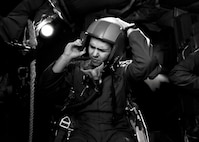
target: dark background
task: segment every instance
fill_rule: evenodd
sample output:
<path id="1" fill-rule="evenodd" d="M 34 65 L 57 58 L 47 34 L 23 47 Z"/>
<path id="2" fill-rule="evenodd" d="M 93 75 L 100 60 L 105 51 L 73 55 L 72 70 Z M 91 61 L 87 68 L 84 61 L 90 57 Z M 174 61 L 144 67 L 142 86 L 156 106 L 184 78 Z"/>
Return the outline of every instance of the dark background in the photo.
<path id="1" fill-rule="evenodd" d="M 191 11 L 194 11 L 199 12 L 198 8 L 197 8 L 198 6 L 199 5 L 197 0 L 159 0 L 159 4 L 160 3 L 162 7 L 168 8 L 172 8 L 176 7 L 181 8 L 181 7 L 187 9 L 188 7 L 190 12 Z M 20 2 L 23 0 L 14 0 L 16 1 L 11 0 L 7 0 L 3 2 L 0 6 L 0 13 L 2 16 L 6 16 L 7 14 L 8 13 Z M 197 6 L 196 8 L 189 8 L 190 6 L 194 7 Z"/>
<path id="2" fill-rule="evenodd" d="M 181 103 L 179 97 L 179 95 L 175 92 L 175 88 L 169 84 L 166 84 L 162 86 L 161 90 L 156 91 L 155 93 L 150 91 L 148 87 L 144 84 L 139 84 L 143 88 L 134 91 L 140 96 L 137 96 L 137 100 L 145 115 L 150 132 L 152 132 L 151 135 L 154 141 L 163 142 L 181 142 L 183 138 L 181 131 L 182 127 L 179 118 L 181 114 Z M 6 114 L 9 121 L 15 120 L 15 123 L 11 123 L 7 122 L 6 136 L 3 137 L 7 139 L 1 142 L 7 142 L 11 141 L 13 142 L 21 140 L 21 142 L 25 142 L 28 140 L 29 130 L 29 103 L 28 105 L 29 98 L 26 97 L 21 99 L 15 97 L 11 101 L 12 105 L 8 105 L 6 109 Z M 176 48 L 172 49 L 176 44 L 174 40 L 175 34 L 174 27 L 171 26 L 160 32 L 150 32 L 148 33 L 151 37 L 156 45 L 162 47 L 160 53 L 164 52 L 163 53 L 164 58 L 162 61 L 168 68 L 172 67 L 173 63 L 173 58 L 171 58 L 173 52 L 176 52 Z M 199 5 L 197 0 L 159 0 L 160 6 L 164 8 L 172 10 L 176 7 L 186 10 L 191 13 L 199 13 Z M 42 64 L 40 69 L 38 72 L 40 73 L 55 56 L 51 56 L 54 54 L 59 54 L 60 49 L 55 50 L 53 47 L 45 48 L 48 46 L 58 44 L 54 42 L 58 39 L 64 41 L 64 37 L 58 37 L 53 41 L 44 43 L 46 47 L 41 50 L 42 54 L 38 54 L 39 64 Z M 45 127 L 49 127 L 42 116 L 37 117 L 42 120 L 36 120 L 35 130 L 34 134 L 37 142 L 45 141 L 48 136 L 45 132 Z M 0 6 L 0 16 L 5 16 L 22 0 L 6 0 Z M 161 19 L 161 23 L 168 23 L 168 21 L 173 19 L 171 18 L 168 12 L 168 17 L 166 16 Z M 61 41 L 59 44 L 63 44 Z M 43 54 L 47 51 L 45 55 Z M 45 56 L 45 60 L 43 57 Z M 159 52 L 159 50 L 156 51 Z"/>

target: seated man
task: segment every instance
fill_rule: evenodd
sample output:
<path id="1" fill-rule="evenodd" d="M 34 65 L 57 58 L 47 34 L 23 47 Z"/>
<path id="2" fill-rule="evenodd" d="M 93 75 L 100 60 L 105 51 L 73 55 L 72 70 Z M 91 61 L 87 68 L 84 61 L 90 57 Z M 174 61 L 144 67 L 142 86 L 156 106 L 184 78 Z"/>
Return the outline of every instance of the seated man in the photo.
<path id="1" fill-rule="evenodd" d="M 107 142 L 135 142 L 135 139 L 133 135 L 129 124 L 127 120 L 125 110 L 128 91 L 128 87 L 139 81 L 145 80 L 149 74 L 153 71 L 157 64 L 157 62 L 152 53 L 153 46 L 150 44 L 150 40 L 137 28 L 131 28 L 135 25 L 127 23 L 117 18 L 107 17 L 109 18 L 104 18 L 94 21 L 87 29 L 85 37 L 83 41 L 79 39 L 69 43 L 66 45 L 64 51 L 58 59 L 51 64 L 49 66 L 42 74 L 39 83 L 41 94 L 47 94 L 54 98 L 59 97 L 59 91 L 64 89 L 70 88 L 70 93 L 65 92 L 67 97 L 66 102 L 62 110 L 65 115 L 72 116 L 76 123 L 74 130 L 71 133 L 69 140 L 71 142 L 87 142 L 85 141 L 94 142 L 100 141 Z M 127 50 L 133 53 L 127 58 L 132 60 L 127 60 L 126 54 Z"/>

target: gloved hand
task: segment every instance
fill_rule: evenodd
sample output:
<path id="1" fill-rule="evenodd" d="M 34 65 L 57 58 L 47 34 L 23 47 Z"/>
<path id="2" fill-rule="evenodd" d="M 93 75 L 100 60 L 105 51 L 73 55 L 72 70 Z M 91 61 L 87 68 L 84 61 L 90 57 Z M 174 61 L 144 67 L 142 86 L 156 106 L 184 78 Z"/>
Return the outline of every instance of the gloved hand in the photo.
<path id="1" fill-rule="evenodd" d="M 145 80 L 144 81 L 149 87 L 153 92 L 160 88 L 161 84 L 164 83 L 169 83 L 169 81 L 168 77 L 162 74 L 158 74 L 155 78 L 152 79 L 148 78 Z"/>

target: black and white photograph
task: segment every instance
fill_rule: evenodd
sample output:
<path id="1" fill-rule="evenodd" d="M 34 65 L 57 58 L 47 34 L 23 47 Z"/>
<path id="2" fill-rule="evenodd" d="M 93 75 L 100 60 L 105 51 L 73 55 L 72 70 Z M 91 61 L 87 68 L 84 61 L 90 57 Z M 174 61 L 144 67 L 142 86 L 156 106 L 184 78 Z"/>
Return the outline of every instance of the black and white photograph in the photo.
<path id="1" fill-rule="evenodd" d="M 13 0 L 5 0 L 0 6 L 0 142 L 199 142 L 199 1 L 195 0 Z"/>

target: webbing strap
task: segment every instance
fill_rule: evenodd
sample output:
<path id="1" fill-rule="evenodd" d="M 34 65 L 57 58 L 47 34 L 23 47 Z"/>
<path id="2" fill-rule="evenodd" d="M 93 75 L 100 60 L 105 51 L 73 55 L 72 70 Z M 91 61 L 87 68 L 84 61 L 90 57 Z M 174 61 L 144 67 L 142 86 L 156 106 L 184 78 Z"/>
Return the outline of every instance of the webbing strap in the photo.
<path id="1" fill-rule="evenodd" d="M 63 141 L 67 138 L 68 132 L 66 129 L 60 128 L 58 131 L 56 136 L 54 142 L 65 142 Z"/>

